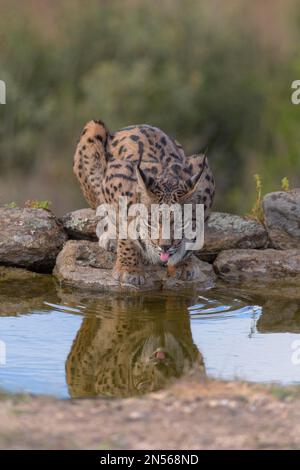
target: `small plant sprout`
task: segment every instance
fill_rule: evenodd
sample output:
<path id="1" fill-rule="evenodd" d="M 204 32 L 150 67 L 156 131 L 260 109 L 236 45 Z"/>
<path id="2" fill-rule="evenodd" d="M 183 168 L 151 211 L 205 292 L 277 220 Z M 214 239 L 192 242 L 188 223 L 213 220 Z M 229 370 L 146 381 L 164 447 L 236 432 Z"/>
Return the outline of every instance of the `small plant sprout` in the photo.
<path id="1" fill-rule="evenodd" d="M 25 202 L 25 206 L 26 208 L 39 209 L 43 209 L 49 211 L 50 209 L 51 202 L 47 200 L 40 200 L 42 201 L 34 200 L 28 200 Z"/>
<path id="2" fill-rule="evenodd" d="M 13 201 L 5 205 L 6 208 L 11 208 L 9 209 L 17 208 L 18 206 L 16 202 Z"/>
<path id="3" fill-rule="evenodd" d="M 262 206 L 262 180 L 259 174 L 255 174 L 254 176 L 256 193 L 256 198 L 253 206 L 249 215 L 250 218 L 256 220 L 260 222 L 263 222 L 264 218 Z"/>
<path id="4" fill-rule="evenodd" d="M 281 187 L 283 191 L 289 191 L 290 187 L 289 180 L 287 177 L 283 177 L 285 178 L 282 178 L 281 183 Z"/>

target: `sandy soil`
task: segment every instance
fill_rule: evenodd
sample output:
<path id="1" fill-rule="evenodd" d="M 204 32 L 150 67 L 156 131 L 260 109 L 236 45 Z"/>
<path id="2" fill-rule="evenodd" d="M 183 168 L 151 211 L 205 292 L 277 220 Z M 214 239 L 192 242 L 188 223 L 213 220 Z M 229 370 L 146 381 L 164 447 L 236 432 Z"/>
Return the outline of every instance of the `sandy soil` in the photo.
<path id="1" fill-rule="evenodd" d="M 63 401 L 45 397 L 19 396 L 2 396 L 0 402 L 0 448 L 11 449 L 97 449 L 101 450 L 120 449 L 275 449 L 283 448 L 292 449 L 300 448 L 300 388 L 267 387 L 235 382 L 200 381 L 194 377 L 174 385 L 169 390 L 154 393 L 143 398 L 117 399 L 91 399 Z"/>

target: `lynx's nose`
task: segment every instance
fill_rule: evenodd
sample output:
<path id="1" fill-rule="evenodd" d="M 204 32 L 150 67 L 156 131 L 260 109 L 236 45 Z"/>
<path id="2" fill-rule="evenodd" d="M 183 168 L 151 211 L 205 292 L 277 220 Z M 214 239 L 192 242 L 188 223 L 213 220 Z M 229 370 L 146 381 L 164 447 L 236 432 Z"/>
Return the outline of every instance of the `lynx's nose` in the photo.
<path id="1" fill-rule="evenodd" d="M 171 249 L 171 245 L 169 244 L 163 244 L 161 245 L 160 246 L 161 250 L 166 253 Z"/>

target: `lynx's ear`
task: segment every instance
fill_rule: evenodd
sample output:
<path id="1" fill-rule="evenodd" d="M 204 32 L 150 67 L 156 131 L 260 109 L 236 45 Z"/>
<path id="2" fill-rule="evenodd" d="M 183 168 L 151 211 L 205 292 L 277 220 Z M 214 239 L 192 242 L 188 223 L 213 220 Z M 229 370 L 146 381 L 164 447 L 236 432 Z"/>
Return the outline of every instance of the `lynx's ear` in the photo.
<path id="1" fill-rule="evenodd" d="M 151 200 L 155 200 L 155 196 L 153 193 L 151 189 L 151 187 L 154 182 L 154 181 L 152 177 L 147 177 L 140 167 L 136 167 L 136 174 L 138 186 L 138 190 L 142 197 L 146 197 Z"/>
<path id="2" fill-rule="evenodd" d="M 194 195 L 201 191 L 201 188 L 205 180 L 208 168 L 207 158 L 208 157 L 204 156 L 202 166 L 199 171 L 199 172 L 192 176 L 187 182 L 187 183 L 190 188 L 182 197 L 181 199 L 181 203 L 185 203 L 191 200 L 192 200 Z"/>

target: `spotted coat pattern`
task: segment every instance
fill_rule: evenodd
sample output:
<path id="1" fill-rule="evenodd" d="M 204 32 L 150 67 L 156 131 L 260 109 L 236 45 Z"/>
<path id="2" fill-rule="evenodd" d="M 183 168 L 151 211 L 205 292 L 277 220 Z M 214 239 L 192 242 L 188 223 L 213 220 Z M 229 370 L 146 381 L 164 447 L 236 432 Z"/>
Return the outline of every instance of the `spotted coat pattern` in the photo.
<path id="1" fill-rule="evenodd" d="M 86 199 L 92 208 L 96 208 L 103 203 L 113 204 L 117 208 L 120 196 L 127 196 L 128 208 L 132 203 L 143 202 L 148 208 L 152 204 L 168 204 L 203 203 L 205 211 L 205 219 L 208 219 L 214 196 L 215 188 L 214 179 L 205 154 L 198 154 L 187 157 L 181 145 L 158 128 L 146 124 L 126 127 L 112 134 L 102 121 L 89 121 L 85 127 L 80 138 L 74 158 L 74 171 Z M 160 263 L 160 252 L 167 251 L 169 256 L 168 265 L 181 265 L 181 277 L 192 280 L 195 275 L 193 266 L 189 266 L 189 254 L 185 248 L 184 240 L 176 240 L 172 238 L 166 240 L 150 240 L 144 243 L 140 240 L 136 241 L 118 239 L 117 244 L 117 258 L 114 274 L 123 284 L 139 285 L 144 283 L 141 252 L 144 258 L 153 263 Z"/>

